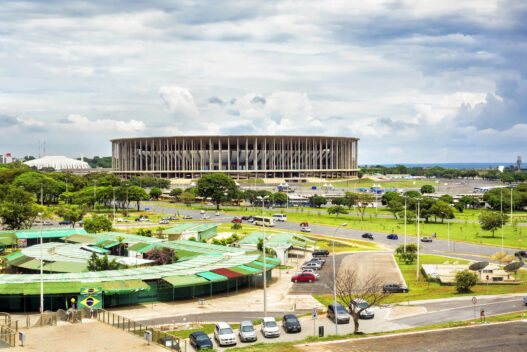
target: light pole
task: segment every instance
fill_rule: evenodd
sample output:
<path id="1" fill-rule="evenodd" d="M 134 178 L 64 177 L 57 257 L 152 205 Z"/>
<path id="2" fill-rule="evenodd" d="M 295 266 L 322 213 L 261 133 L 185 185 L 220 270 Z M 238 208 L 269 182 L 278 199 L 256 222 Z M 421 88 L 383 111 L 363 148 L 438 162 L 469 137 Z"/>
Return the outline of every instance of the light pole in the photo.
<path id="1" fill-rule="evenodd" d="M 265 227 L 264 212 L 264 208 L 265 200 L 269 198 L 268 196 L 257 196 L 257 199 L 261 200 L 262 204 L 262 214 L 263 236 L 262 242 L 263 260 L 263 282 L 264 304 L 264 317 L 268 316 L 267 315 L 267 308 L 266 289 L 266 285 L 267 281 L 266 276 L 266 240 Z"/>
<path id="2" fill-rule="evenodd" d="M 503 188 L 500 188 L 500 215 L 501 229 L 502 239 L 501 244 L 502 250 L 503 252 L 504 243 L 503 245 L 504 240 L 503 231 L 503 197 L 502 192 Z"/>
<path id="3" fill-rule="evenodd" d="M 96 200 L 97 202 L 96 195 L 96 188 L 97 180 L 94 180 L 94 211 L 96 214 Z"/>
<path id="4" fill-rule="evenodd" d="M 332 254 L 333 271 L 334 291 L 334 306 L 335 312 L 334 316 L 335 320 L 335 334 L 338 335 L 338 323 L 337 316 L 338 316 L 337 312 L 337 308 L 336 287 L 336 275 L 335 254 L 335 245 L 334 247 L 335 241 L 335 237 L 339 228 L 347 226 L 347 223 L 343 223 L 336 228 L 333 236 L 332 247 L 333 256 Z"/>
<path id="5" fill-rule="evenodd" d="M 416 277 L 416 281 L 419 281 L 419 265 L 420 245 L 420 201 L 423 199 L 421 198 L 416 198 L 417 202 L 418 202 L 417 215 L 417 266 Z"/>
<path id="6" fill-rule="evenodd" d="M 407 196 L 403 196 L 404 200 L 405 200 L 404 207 L 404 248 L 404 253 L 406 253 L 407 237 L 407 232 L 406 228 L 407 222 Z"/>
<path id="7" fill-rule="evenodd" d="M 513 188 L 511 185 L 510 190 L 510 200 L 511 216 L 511 227 L 513 223 L 513 198 L 512 194 Z"/>
<path id="8" fill-rule="evenodd" d="M 115 226 L 115 224 L 116 218 L 115 220 L 116 215 L 115 212 L 116 212 L 115 207 L 115 189 L 112 185 L 113 199 L 113 221 Z"/>
<path id="9" fill-rule="evenodd" d="M 440 213 L 447 218 L 447 251 L 450 251 L 449 233 L 449 221 L 448 214 L 445 212 Z"/>
<path id="10" fill-rule="evenodd" d="M 43 244 L 42 229 L 42 225 L 40 226 L 40 234 L 40 313 L 43 314 L 44 308 L 44 304 L 43 291 L 44 293 L 43 286 Z M 42 218 L 43 213 L 39 212 L 38 214 L 40 217 L 41 224 L 43 219 Z"/>

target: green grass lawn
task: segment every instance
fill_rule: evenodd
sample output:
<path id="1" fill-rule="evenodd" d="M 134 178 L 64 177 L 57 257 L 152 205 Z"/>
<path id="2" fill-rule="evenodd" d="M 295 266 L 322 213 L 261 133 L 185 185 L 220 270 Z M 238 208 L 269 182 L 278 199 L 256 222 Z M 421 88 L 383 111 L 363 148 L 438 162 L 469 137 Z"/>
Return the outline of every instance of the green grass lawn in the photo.
<path id="1" fill-rule="evenodd" d="M 317 183 L 301 184 L 303 186 L 310 187 L 312 186 L 323 187 L 324 184 L 330 184 L 336 187 L 359 188 L 369 188 L 375 185 L 379 185 L 383 188 L 419 188 L 425 185 L 429 185 L 436 186 L 435 180 L 403 180 L 377 181 L 373 181 L 369 179 L 363 179 L 359 180 L 353 179 L 355 180 L 340 180 Z M 293 186 L 297 186 L 294 183 Z"/>
<path id="2" fill-rule="evenodd" d="M 383 303 L 398 303 L 418 300 L 435 299 L 465 296 L 486 295 L 487 291 L 487 286 L 483 284 L 474 286 L 471 293 L 458 294 L 454 286 L 447 286 L 441 285 L 437 282 L 428 282 L 420 272 L 419 282 L 416 279 L 416 263 L 410 264 L 406 264 L 400 261 L 396 256 L 396 261 L 407 284 L 410 290 L 410 293 L 401 293 L 393 294 Z M 525 282 L 519 285 L 499 285 L 497 284 L 488 286 L 488 294 L 492 295 L 512 293 L 520 293 L 527 292 L 527 270 L 520 270 L 517 276 Z M 461 264 L 466 264 L 468 261 L 433 255 L 420 255 L 420 264 L 441 264 L 447 261 L 451 262 L 457 261 Z M 315 295 L 313 296 L 323 304 L 327 305 L 333 302 L 333 295 Z"/>

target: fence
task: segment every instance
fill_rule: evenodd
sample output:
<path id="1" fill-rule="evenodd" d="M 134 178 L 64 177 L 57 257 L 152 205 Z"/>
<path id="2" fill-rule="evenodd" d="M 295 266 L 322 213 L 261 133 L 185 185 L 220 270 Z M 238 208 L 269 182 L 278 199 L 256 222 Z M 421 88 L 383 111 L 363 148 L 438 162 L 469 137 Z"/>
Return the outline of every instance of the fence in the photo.
<path id="1" fill-rule="evenodd" d="M 15 346 L 18 329 L 18 320 L 12 321 L 10 314 L 6 313 L 0 313 L 0 341 L 11 346 Z"/>
<path id="2" fill-rule="evenodd" d="M 179 350 L 181 345 L 180 338 L 173 335 L 148 326 L 111 312 L 102 309 L 98 309 L 95 314 L 98 321 L 100 321 L 117 328 L 142 337 L 144 336 L 145 331 L 150 331 L 152 335 L 152 340 L 153 342 L 171 350 L 175 349 Z"/>

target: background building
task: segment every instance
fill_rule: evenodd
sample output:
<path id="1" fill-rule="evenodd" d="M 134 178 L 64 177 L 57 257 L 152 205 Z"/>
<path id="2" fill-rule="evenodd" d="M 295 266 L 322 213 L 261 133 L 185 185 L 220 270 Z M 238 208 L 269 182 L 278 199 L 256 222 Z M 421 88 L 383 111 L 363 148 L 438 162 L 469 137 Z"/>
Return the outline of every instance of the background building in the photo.
<path id="1" fill-rule="evenodd" d="M 226 173 L 235 178 L 312 177 L 334 178 L 358 176 L 358 138 L 309 136 L 244 136 L 239 136 L 188 136 L 112 139 L 112 167 L 115 173 L 122 177 L 149 175 L 167 178 L 198 178 L 207 173 L 220 172 Z"/>
<path id="2" fill-rule="evenodd" d="M 27 166 L 34 167 L 39 170 L 49 168 L 56 170 L 61 170 L 84 169 L 91 169 L 88 163 L 81 160 L 72 159 L 64 156 L 44 156 L 44 157 L 24 162 Z"/>

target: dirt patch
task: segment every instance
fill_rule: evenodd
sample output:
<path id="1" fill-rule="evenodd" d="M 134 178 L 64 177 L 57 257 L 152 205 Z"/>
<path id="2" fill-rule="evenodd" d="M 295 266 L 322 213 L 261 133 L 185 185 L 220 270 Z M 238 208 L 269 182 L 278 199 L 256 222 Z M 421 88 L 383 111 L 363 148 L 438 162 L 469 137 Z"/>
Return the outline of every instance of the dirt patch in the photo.
<path id="1" fill-rule="evenodd" d="M 27 329 L 23 330 L 26 334 L 26 342 L 23 347 L 18 346 L 9 350 L 13 351 L 66 352 L 77 351 L 75 352 L 118 351 L 167 351 L 161 347 L 154 344 L 148 346 L 144 339 L 118 329 L 99 322 L 89 321 L 77 324 L 63 323 L 59 325 Z"/>
<path id="2" fill-rule="evenodd" d="M 354 268 L 359 276 L 357 281 L 362 282 L 372 275 L 376 275 L 383 284 L 393 283 L 404 284 L 404 280 L 398 266 L 395 262 L 391 253 L 381 253 L 377 252 L 375 253 L 362 252 L 349 255 L 344 258 L 338 267 L 339 270 L 345 270 L 348 268 Z"/>

